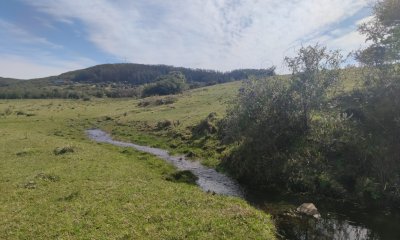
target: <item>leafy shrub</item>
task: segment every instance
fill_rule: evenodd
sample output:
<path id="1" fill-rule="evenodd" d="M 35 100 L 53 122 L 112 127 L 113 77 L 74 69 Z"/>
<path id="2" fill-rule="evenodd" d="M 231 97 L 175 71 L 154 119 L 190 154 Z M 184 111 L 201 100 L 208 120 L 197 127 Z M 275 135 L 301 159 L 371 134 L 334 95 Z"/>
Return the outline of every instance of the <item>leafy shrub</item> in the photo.
<path id="1" fill-rule="evenodd" d="M 398 81 L 393 81 L 390 87 L 378 86 L 367 86 L 355 92 L 349 94 L 350 98 L 356 94 L 357 96 L 362 95 L 359 101 L 353 102 L 352 107 L 353 111 L 358 112 L 364 117 L 357 119 L 355 127 L 357 137 L 347 143 L 352 152 L 347 154 L 350 161 L 346 165 L 351 167 L 354 177 L 357 182 L 356 190 L 359 196 L 365 196 L 363 186 L 371 192 L 370 196 L 372 199 L 376 198 L 377 190 L 372 195 L 370 184 L 364 184 L 362 179 L 367 179 L 378 184 L 380 193 L 384 195 L 392 195 L 394 189 L 400 185 L 400 120 L 400 94 L 400 85 Z"/>
<path id="2" fill-rule="evenodd" d="M 270 185 L 274 183 L 279 183 L 282 179 L 282 173 L 286 162 L 289 157 L 290 150 L 296 140 L 303 136 L 302 120 L 299 107 L 291 96 L 290 89 L 287 83 L 274 79 L 268 80 L 256 80 L 246 81 L 240 90 L 236 100 L 229 109 L 227 115 L 222 124 L 223 128 L 222 138 L 225 143 L 233 143 L 237 145 L 233 150 L 230 155 L 223 160 L 223 164 L 228 167 L 235 176 L 248 182 L 261 185 Z"/>
<path id="3" fill-rule="evenodd" d="M 144 97 L 156 95 L 167 95 L 180 93 L 186 89 L 187 88 L 185 76 L 182 73 L 178 72 L 172 72 L 168 74 L 160 77 L 159 77 L 155 83 L 149 84 L 148 85 L 144 87 L 142 95 Z"/>

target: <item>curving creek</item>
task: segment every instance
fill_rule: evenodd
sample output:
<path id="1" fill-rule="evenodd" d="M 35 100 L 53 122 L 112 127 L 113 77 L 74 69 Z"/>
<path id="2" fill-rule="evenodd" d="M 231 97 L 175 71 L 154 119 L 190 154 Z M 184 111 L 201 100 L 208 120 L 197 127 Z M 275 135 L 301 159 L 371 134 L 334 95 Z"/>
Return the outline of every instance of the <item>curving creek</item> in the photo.
<path id="1" fill-rule="evenodd" d="M 86 131 L 87 136 L 93 141 L 110 144 L 122 147 L 128 147 L 157 156 L 172 164 L 179 170 L 189 170 L 198 177 L 197 184 L 203 191 L 243 198 L 254 206 L 267 212 L 273 215 L 279 234 L 282 239 L 299 239 L 303 240 L 314 239 L 333 239 L 340 240 L 344 239 L 371 240 L 389 240 L 400 239 L 400 216 L 383 210 L 361 209 L 350 206 L 334 204 L 316 200 L 315 203 L 322 217 L 318 219 L 298 214 L 294 211 L 298 205 L 304 202 L 298 199 L 281 196 L 273 196 L 266 194 L 255 193 L 247 190 L 242 187 L 234 180 L 223 174 L 218 172 L 214 169 L 208 168 L 195 161 L 188 160 L 183 156 L 171 156 L 166 150 L 119 141 L 113 140 L 109 134 L 99 129 L 91 129 Z"/>

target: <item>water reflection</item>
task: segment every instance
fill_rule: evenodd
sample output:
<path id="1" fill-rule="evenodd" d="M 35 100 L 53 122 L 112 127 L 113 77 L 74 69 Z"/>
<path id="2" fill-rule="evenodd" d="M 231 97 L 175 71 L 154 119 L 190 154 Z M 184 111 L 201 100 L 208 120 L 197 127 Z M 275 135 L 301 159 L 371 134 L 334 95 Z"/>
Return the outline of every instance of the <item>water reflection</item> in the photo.
<path id="1" fill-rule="evenodd" d="M 365 209 L 358 209 L 353 206 L 342 204 L 327 203 L 319 201 L 316 205 L 319 209 L 322 217 L 318 219 L 296 213 L 296 206 L 303 201 L 296 199 L 286 198 L 281 196 L 279 200 L 263 199 L 258 199 L 254 202 L 256 206 L 273 215 L 278 231 L 282 239 L 299 240 L 387 240 L 396 240 L 400 239 L 400 215 L 379 210 Z M 310 202 L 309 201 L 302 199 L 306 202 Z M 250 200 L 254 201 L 254 197 Z"/>
<path id="2" fill-rule="evenodd" d="M 276 219 L 280 233 L 284 239 L 309 240 L 345 240 L 349 239 L 358 240 L 376 240 L 381 239 L 378 235 L 366 227 L 352 223 L 346 220 L 341 220 L 329 217 L 318 219 L 302 216 L 297 217 L 279 216 Z"/>

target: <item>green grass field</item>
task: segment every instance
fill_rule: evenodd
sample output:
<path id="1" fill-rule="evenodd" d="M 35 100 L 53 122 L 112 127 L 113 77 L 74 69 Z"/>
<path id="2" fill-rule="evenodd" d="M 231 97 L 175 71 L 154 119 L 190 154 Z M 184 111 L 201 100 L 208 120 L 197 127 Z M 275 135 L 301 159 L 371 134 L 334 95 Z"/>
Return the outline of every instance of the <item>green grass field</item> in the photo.
<path id="1" fill-rule="evenodd" d="M 223 112 L 225 107 L 223 103 L 234 95 L 240 83 L 232 83 L 185 92 L 175 104 L 146 108 L 138 107 L 138 101 L 129 99 L 122 100 L 96 99 L 91 101 L 71 100 L 0 100 L 0 239 L 274 239 L 274 226 L 268 215 L 250 206 L 241 199 L 204 193 L 197 187 L 189 184 L 166 181 L 165 176 L 174 171 L 173 167 L 150 155 L 105 144 L 99 144 L 88 140 L 84 134 L 84 129 L 97 126 L 104 127 L 109 129 L 134 121 L 148 122 L 152 124 L 164 119 L 181 120 L 180 128 L 184 129 L 200 120 L 212 112 Z M 145 143 L 147 137 L 159 144 L 165 144 L 164 139 L 143 134 L 135 137 Z M 53 150 L 64 147 L 74 151 L 56 155 Z M 113 124 L 105 124 L 111 117 Z"/>

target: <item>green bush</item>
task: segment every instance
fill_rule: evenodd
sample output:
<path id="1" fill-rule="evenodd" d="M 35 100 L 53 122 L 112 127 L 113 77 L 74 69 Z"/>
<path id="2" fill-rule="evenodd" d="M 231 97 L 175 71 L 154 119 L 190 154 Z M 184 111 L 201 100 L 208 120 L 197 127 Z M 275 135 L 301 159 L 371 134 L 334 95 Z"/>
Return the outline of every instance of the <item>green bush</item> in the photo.
<path id="1" fill-rule="evenodd" d="M 231 154 L 224 159 L 223 163 L 235 176 L 248 182 L 263 185 L 269 185 L 281 182 L 284 176 L 282 174 L 285 164 L 289 157 L 290 152 L 296 141 L 304 135 L 300 108 L 291 96 L 290 88 L 287 83 L 274 79 L 268 80 L 256 80 L 246 81 L 240 90 L 237 99 L 231 106 L 228 111 L 227 116 L 222 122 L 223 130 L 222 138 L 225 143 L 230 143 L 236 145 Z"/>
<path id="2" fill-rule="evenodd" d="M 148 85 L 144 87 L 142 94 L 143 97 L 146 97 L 156 95 L 167 95 L 180 93 L 187 89 L 186 79 L 184 75 L 182 73 L 178 72 L 172 72 L 168 74 L 160 77 L 159 77 L 155 83 L 148 84 Z"/>

